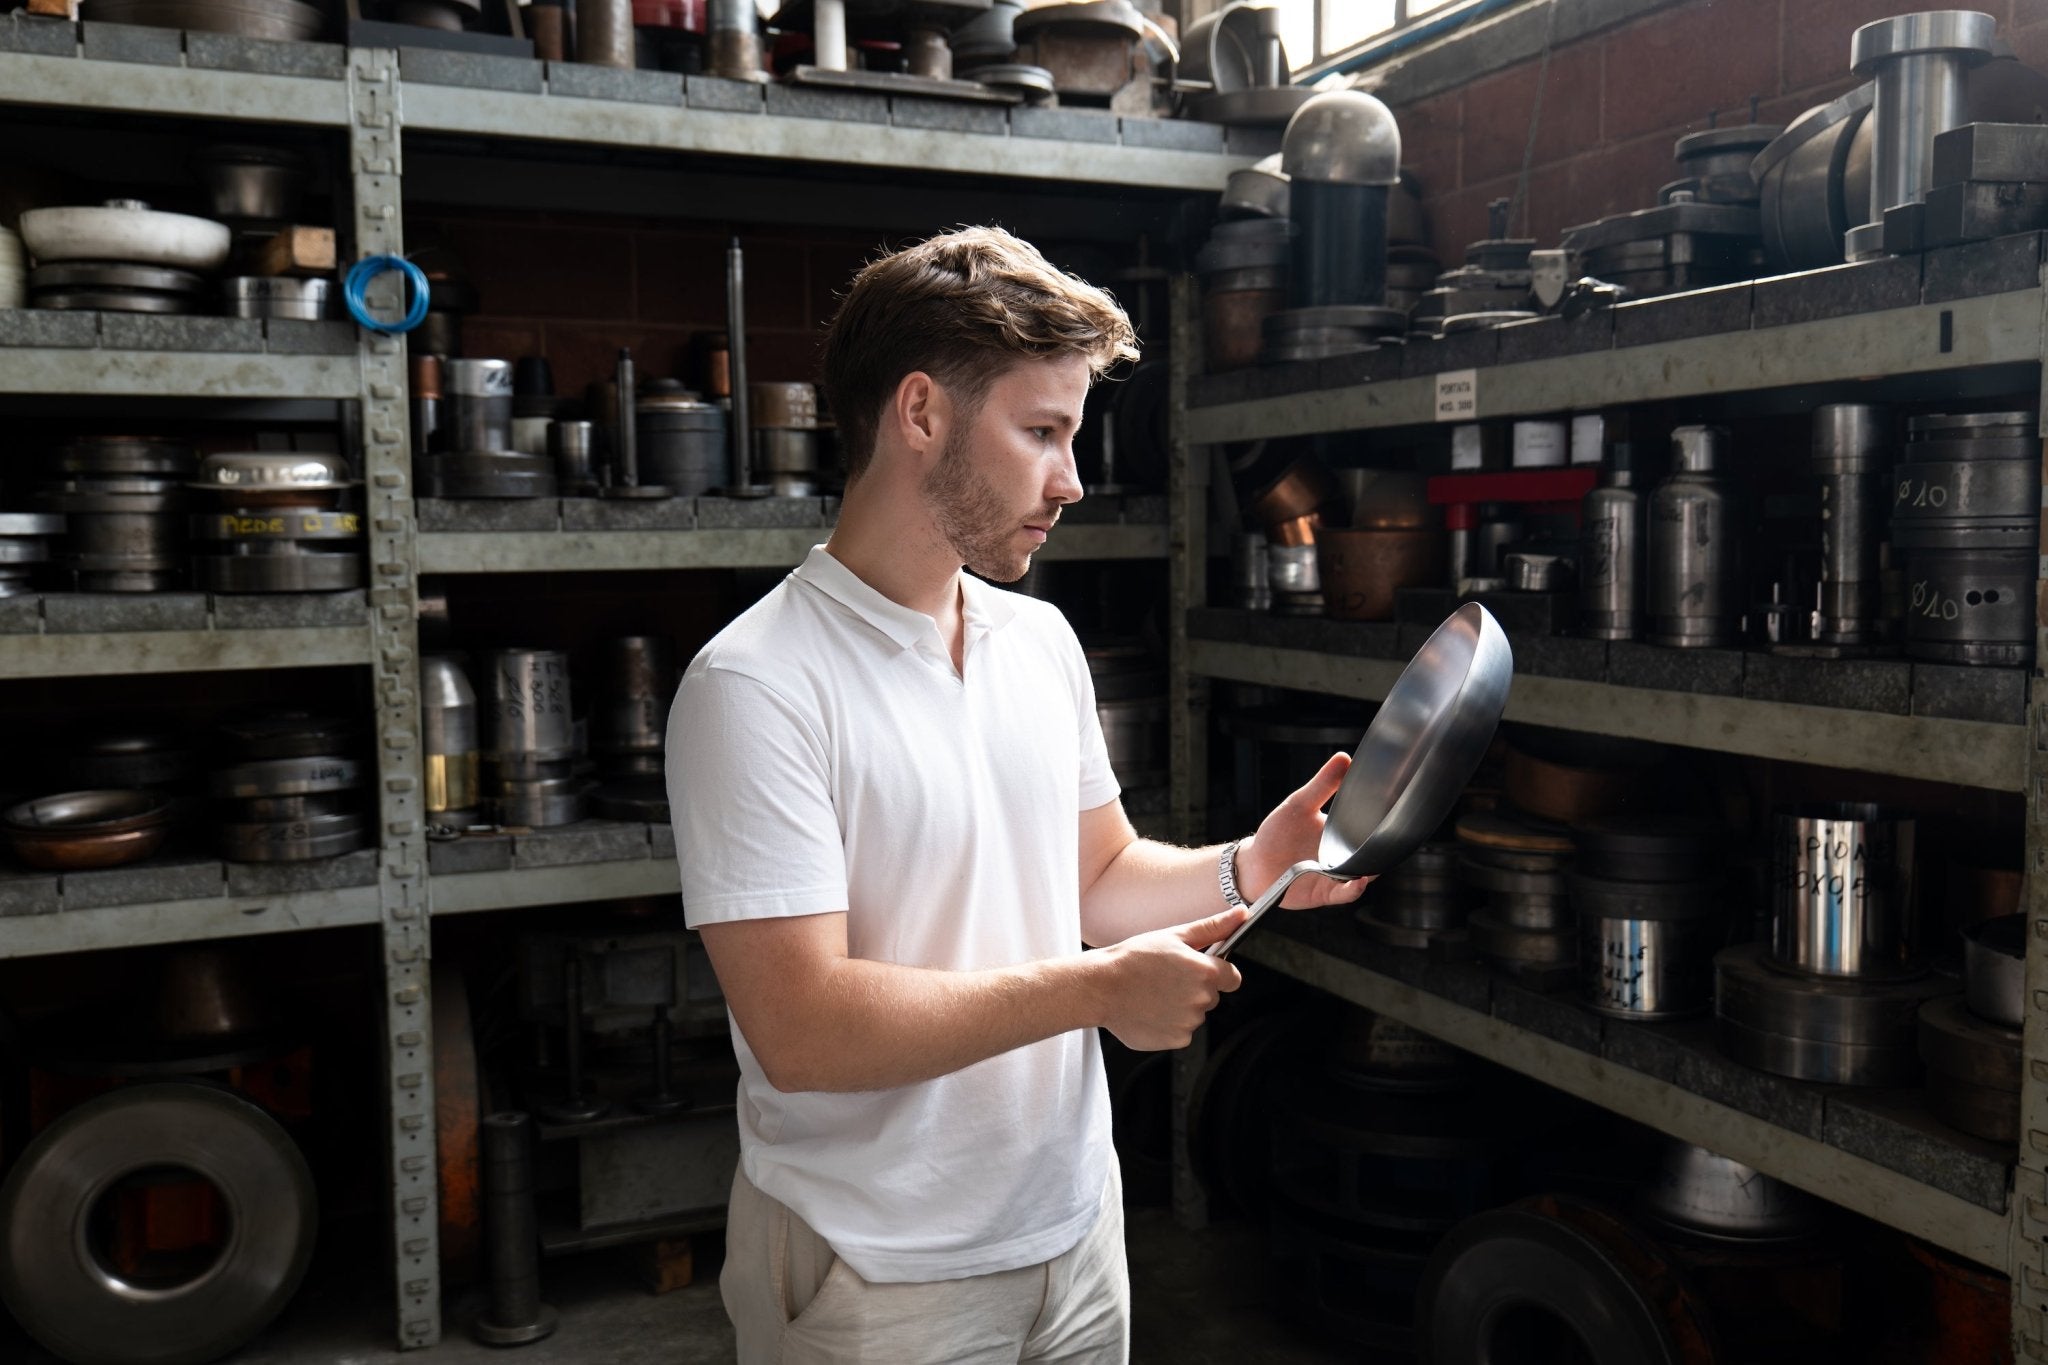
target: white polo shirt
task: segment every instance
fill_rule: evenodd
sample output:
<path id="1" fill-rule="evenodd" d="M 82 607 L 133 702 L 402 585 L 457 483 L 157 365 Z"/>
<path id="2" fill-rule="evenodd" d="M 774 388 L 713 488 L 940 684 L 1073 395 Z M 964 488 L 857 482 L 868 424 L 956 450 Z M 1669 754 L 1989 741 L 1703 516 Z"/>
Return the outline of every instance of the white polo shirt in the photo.
<path id="1" fill-rule="evenodd" d="M 846 911 L 853 957 L 965 971 L 1022 963 L 1080 950 L 1078 815 L 1117 797 L 1082 648 L 1056 608 L 963 575 L 964 669 L 956 674 L 933 619 L 884 598 L 822 548 L 708 644 L 686 670 L 669 722 L 667 774 L 689 925 Z M 867 1281 L 956 1279 L 1044 1262 L 1076 1246 L 1098 1213 L 1112 1158 L 1107 1090 L 1096 1031 L 1068 1032 L 918 1085 L 867 1093 L 777 1092 L 735 1024 L 743 1171 L 755 1185 L 797 1212 Z"/>

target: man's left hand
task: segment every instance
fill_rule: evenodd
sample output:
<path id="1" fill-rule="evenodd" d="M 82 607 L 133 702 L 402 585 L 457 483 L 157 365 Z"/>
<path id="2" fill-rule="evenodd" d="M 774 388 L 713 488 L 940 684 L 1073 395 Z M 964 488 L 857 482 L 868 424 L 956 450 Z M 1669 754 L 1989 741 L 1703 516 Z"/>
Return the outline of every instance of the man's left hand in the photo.
<path id="1" fill-rule="evenodd" d="M 1248 901 L 1256 901 L 1294 862 L 1320 859 L 1319 845 L 1326 818 L 1321 810 L 1338 791 L 1352 759 L 1341 752 L 1334 754 L 1309 781 L 1290 795 L 1263 820 L 1254 835 L 1241 842 L 1236 859 L 1240 894 Z M 1353 902 L 1361 896 L 1372 879 L 1368 877 L 1341 882 L 1318 876 L 1297 878 L 1281 902 L 1283 908 L 1299 909 Z"/>

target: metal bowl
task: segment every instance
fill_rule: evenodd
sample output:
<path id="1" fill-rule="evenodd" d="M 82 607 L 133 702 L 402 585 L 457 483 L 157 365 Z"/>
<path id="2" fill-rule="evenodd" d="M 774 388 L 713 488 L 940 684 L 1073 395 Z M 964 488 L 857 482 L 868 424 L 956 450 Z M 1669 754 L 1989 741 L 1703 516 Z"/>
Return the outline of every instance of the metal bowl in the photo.
<path id="1" fill-rule="evenodd" d="M 138 200 L 111 200 L 102 205 L 29 209 L 20 214 L 20 233 L 29 250 L 39 263 L 66 261 L 98 261 L 164 266 L 185 270 L 210 271 L 226 263 L 232 234 L 225 224 L 184 214 L 157 211 Z"/>
<path id="2" fill-rule="evenodd" d="M 26 865 L 46 870 L 81 871 L 122 865 L 147 857 L 163 844 L 170 831 L 169 805 L 153 793 L 125 790 L 91 790 L 59 794 L 21 803 L 0 814 L 0 828 L 16 856 Z"/>
<path id="3" fill-rule="evenodd" d="M 228 452 L 204 456 L 191 488 L 230 497 L 239 501 L 289 499 L 305 493 L 337 492 L 351 486 L 347 463 L 341 456 L 300 452 Z"/>
<path id="4" fill-rule="evenodd" d="M 1979 921 L 1964 932 L 1965 1000 L 1971 1012 L 1987 1020 L 2018 1029 L 2024 1025 L 2025 997 L 2024 967 L 2026 914 L 2016 913 Z"/>
<path id="5" fill-rule="evenodd" d="M 251 144 L 218 144 L 205 148 L 193 158 L 193 168 L 206 193 L 208 211 L 221 218 L 278 222 L 290 220 L 296 213 L 310 176 L 306 157 L 289 149 Z"/>
<path id="6" fill-rule="evenodd" d="M 1794 1240 L 1815 1232 L 1820 1216 L 1820 1204 L 1804 1193 L 1738 1162 L 1674 1138 L 1665 1145 L 1656 1170 L 1640 1195 L 1639 1210 L 1647 1217 L 1697 1236 L 1743 1242 Z"/>

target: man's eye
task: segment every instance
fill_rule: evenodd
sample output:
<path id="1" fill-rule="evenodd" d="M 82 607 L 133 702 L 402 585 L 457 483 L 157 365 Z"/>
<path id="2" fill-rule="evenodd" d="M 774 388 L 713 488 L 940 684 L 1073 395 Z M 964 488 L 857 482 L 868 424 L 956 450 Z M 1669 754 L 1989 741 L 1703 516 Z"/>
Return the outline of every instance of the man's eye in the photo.
<path id="1" fill-rule="evenodd" d="M 1041 426 L 1029 429 L 1035 436 L 1042 441 L 1046 441 L 1050 440 L 1054 430 L 1050 427 Z"/>

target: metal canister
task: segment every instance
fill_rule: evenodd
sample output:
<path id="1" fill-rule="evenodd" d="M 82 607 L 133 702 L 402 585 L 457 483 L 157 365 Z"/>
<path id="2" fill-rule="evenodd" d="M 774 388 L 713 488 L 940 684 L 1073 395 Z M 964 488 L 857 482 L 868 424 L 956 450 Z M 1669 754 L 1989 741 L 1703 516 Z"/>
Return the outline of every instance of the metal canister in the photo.
<path id="1" fill-rule="evenodd" d="M 560 490 L 565 496 L 593 496 L 598 490 L 596 467 L 596 425 L 588 420 L 565 420 L 552 423 L 549 430 L 549 450 L 554 462 Z"/>
<path id="2" fill-rule="evenodd" d="M 1247 367 L 1259 361 L 1265 318 L 1286 306 L 1286 286 L 1292 234 L 1287 218 L 1262 217 L 1219 223 L 1195 258 L 1195 270 L 1202 283 L 1207 365 L 1211 373 Z"/>
<path id="3" fill-rule="evenodd" d="M 753 0 L 708 0 L 709 51 L 712 74 L 729 79 L 764 82 L 769 78 L 764 66 L 758 11 Z"/>
<path id="4" fill-rule="evenodd" d="M 635 40 L 632 0 L 575 0 L 575 35 L 576 59 L 579 63 L 624 68 L 635 67 Z"/>
<path id="5" fill-rule="evenodd" d="M 441 447 L 455 453 L 499 453 L 512 451 L 511 426 L 513 399 L 512 365 L 507 361 L 499 359 L 446 359 L 441 363 L 445 405 L 445 437 Z"/>
<path id="6" fill-rule="evenodd" d="M 1595 639 L 1634 639 L 1641 625 L 1643 597 L 1644 500 L 1635 483 L 1632 445 L 1622 441 L 1611 450 L 1598 485 L 1584 498 L 1581 527 L 1580 589 L 1581 633 Z"/>
<path id="7" fill-rule="evenodd" d="M 1871 804 L 1841 804 L 1795 808 L 1777 813 L 1774 819 L 1772 954 L 1780 963 L 1798 970 L 1825 976 L 1887 976 L 1910 971 L 1914 904 L 1914 819 Z"/>
<path id="8" fill-rule="evenodd" d="M 1894 476 L 1891 510 L 1893 541 L 1907 559 L 1906 648 L 1915 657 L 1969 664 L 2020 666 L 2031 661 L 2039 506 L 2040 449 L 2036 416 L 2030 410 L 1973 414 L 1932 414 L 1910 420 L 1904 460 Z"/>
<path id="9" fill-rule="evenodd" d="M 694 394 L 682 391 L 642 393 L 637 405 L 638 445 L 642 478 L 671 489 L 675 496 L 686 497 L 705 493 L 722 483 L 729 463 L 725 413 L 720 407 L 703 401 Z"/>
<path id="10" fill-rule="evenodd" d="M 593 743 L 605 772 L 617 775 L 661 775 L 668 711 L 678 684 L 674 641 L 661 636 L 630 636 L 606 640 L 599 655 L 602 690 L 595 708 Z"/>
<path id="11" fill-rule="evenodd" d="M 1879 547 L 1883 530 L 1884 491 L 1891 464 L 1891 415 L 1886 408 L 1867 404 L 1826 404 L 1815 410 L 1812 457 L 1819 484 L 1822 560 L 1819 640 L 1829 644 L 1862 644 L 1877 637 L 1884 610 Z"/>
<path id="12" fill-rule="evenodd" d="M 1714 887 L 1709 882 L 1634 882 L 1597 877 L 1576 871 L 1569 874 L 1570 896 L 1578 921 L 1586 1003 L 1597 1012 L 1636 1019 L 1669 1019 L 1705 1011 L 1713 1001 L 1712 957 L 1722 938 Z"/>
<path id="13" fill-rule="evenodd" d="M 569 761 L 576 752 L 568 656 L 559 650 L 507 649 L 490 653 L 487 666 L 484 748 L 496 769 L 502 774 L 533 775 L 544 765 Z"/>
<path id="14" fill-rule="evenodd" d="M 1719 472 L 1728 432 L 1714 426 L 1685 426 L 1672 432 L 1673 472 L 1651 493 L 1648 518 L 1647 597 L 1652 643 L 1683 648 L 1727 645 L 1739 638 L 1743 588 L 1738 494 Z"/>
<path id="15" fill-rule="evenodd" d="M 448 823 L 447 817 L 474 813 L 480 802 L 479 771 L 479 727 L 476 695 L 458 655 L 424 655 L 421 661 L 421 715 L 426 803 L 430 823 Z"/>

